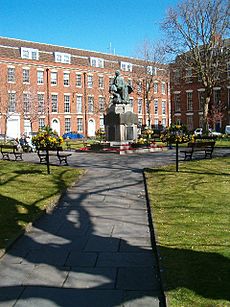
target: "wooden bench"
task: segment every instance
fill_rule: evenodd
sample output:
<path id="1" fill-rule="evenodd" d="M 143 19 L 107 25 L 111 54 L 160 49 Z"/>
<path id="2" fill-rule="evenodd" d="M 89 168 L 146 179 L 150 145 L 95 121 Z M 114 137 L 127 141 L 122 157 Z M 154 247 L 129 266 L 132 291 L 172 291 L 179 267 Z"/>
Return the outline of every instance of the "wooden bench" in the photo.
<path id="1" fill-rule="evenodd" d="M 215 141 L 202 141 L 198 142 L 189 142 L 187 148 L 180 150 L 184 155 L 184 160 L 191 160 L 194 153 L 197 152 L 204 152 L 205 158 L 212 158 L 212 154 L 214 149 L 215 143 Z"/>
<path id="2" fill-rule="evenodd" d="M 65 163 L 65 165 L 69 165 L 68 164 L 67 158 L 73 154 L 64 152 L 62 147 L 61 146 L 54 149 L 48 149 L 49 157 L 53 156 L 58 158 L 60 164 Z M 37 154 L 40 160 L 40 163 L 47 163 L 47 153 L 45 148 L 37 148 Z"/>
<path id="3" fill-rule="evenodd" d="M 1 152 L 3 161 L 4 160 L 11 160 L 11 156 L 14 156 L 14 160 L 23 160 L 22 156 L 22 152 L 18 149 L 17 145 L 3 144 L 1 144 L 0 147 Z"/>

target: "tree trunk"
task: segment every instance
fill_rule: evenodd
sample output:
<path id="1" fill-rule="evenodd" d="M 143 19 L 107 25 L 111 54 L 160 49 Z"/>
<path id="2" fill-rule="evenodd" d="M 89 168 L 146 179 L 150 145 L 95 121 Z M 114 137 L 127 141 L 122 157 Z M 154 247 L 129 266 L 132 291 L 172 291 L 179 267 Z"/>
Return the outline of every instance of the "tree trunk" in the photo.
<path id="1" fill-rule="evenodd" d="M 203 133 L 204 135 L 207 131 L 208 133 L 208 118 L 209 104 L 211 99 L 210 95 L 207 95 L 205 99 L 205 102 L 203 108 L 203 125 L 202 130 L 203 128 Z"/>

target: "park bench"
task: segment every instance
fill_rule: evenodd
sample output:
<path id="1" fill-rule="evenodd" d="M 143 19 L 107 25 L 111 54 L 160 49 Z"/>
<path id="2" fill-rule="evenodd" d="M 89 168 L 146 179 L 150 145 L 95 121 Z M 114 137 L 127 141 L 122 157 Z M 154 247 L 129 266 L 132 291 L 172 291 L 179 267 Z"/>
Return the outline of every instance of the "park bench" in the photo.
<path id="1" fill-rule="evenodd" d="M 191 160 L 194 153 L 199 152 L 197 153 L 203 152 L 204 154 L 204 158 L 212 158 L 212 154 L 214 149 L 215 143 L 215 141 L 198 141 L 194 142 L 189 142 L 187 147 L 179 151 L 184 154 L 184 160 Z"/>
<path id="2" fill-rule="evenodd" d="M 14 160 L 23 160 L 22 156 L 22 152 L 19 150 L 17 145 L 5 144 L 1 144 L 0 147 L 1 152 L 3 161 L 4 160 L 11 160 L 11 156 L 14 156 Z"/>
<path id="3" fill-rule="evenodd" d="M 60 146 L 54 149 L 50 149 L 48 150 L 49 154 L 49 157 L 57 157 L 59 161 L 60 164 L 65 163 L 65 165 L 69 165 L 68 164 L 67 158 L 73 154 L 64 152 L 62 147 Z M 47 152 L 45 148 L 37 148 L 37 154 L 40 160 L 40 163 L 47 163 Z"/>

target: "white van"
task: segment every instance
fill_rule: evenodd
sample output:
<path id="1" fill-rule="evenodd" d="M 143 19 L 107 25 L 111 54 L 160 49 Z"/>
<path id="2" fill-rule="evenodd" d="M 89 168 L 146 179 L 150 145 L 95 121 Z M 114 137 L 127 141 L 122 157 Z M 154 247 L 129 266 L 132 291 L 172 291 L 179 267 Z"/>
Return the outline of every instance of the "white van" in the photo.
<path id="1" fill-rule="evenodd" d="M 225 134 L 229 134 L 230 136 L 230 125 L 227 125 L 225 128 Z"/>

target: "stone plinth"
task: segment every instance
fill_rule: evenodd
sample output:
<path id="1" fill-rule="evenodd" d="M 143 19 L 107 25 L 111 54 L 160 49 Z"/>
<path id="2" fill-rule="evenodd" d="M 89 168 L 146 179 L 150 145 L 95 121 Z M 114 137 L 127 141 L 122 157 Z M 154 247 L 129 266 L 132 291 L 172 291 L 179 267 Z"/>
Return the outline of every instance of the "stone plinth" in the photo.
<path id="1" fill-rule="evenodd" d="M 138 118 L 137 114 L 133 113 L 130 105 L 120 104 L 116 104 L 118 105 L 113 105 L 109 108 L 107 113 L 104 117 L 104 120 L 106 132 L 106 137 L 107 141 L 114 142 L 112 141 L 118 142 L 131 141 L 137 138 L 137 130 Z"/>

